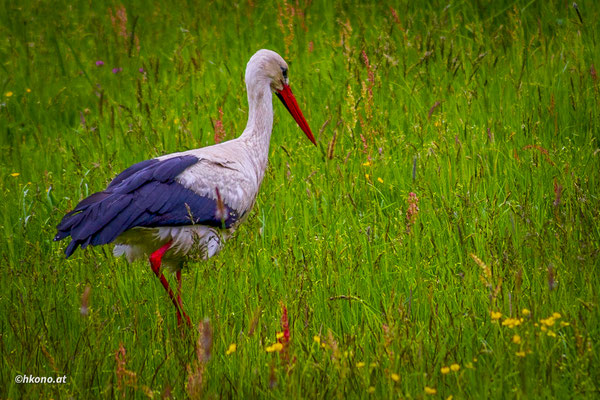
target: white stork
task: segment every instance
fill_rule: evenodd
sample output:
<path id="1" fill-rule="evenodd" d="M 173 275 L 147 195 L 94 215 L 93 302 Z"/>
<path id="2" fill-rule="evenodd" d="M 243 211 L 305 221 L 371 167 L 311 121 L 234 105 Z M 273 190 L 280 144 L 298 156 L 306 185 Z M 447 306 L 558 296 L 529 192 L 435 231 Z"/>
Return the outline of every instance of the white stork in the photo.
<path id="1" fill-rule="evenodd" d="M 55 242 L 71 236 L 71 241 L 64 252 L 68 258 L 79 246 L 114 244 L 114 256 L 126 255 L 129 262 L 148 255 L 152 270 L 160 280 L 177 310 L 179 324 L 184 317 L 189 326 L 191 321 L 183 309 L 181 298 L 181 269 L 185 260 L 194 257 L 209 259 L 220 251 L 225 241 L 247 217 L 254 204 L 266 169 L 273 122 L 272 91 L 276 94 L 312 143 L 317 143 L 288 85 L 288 66 L 281 56 L 272 51 L 263 49 L 255 53 L 247 64 L 245 79 L 248 94 L 249 114 L 246 128 L 238 138 L 207 147 L 166 155 L 134 164 L 115 177 L 105 190 L 95 193 L 81 201 L 72 211 L 66 214 L 58 225 Z M 163 264 L 176 273 L 178 285 L 176 297 L 161 270 Z"/>

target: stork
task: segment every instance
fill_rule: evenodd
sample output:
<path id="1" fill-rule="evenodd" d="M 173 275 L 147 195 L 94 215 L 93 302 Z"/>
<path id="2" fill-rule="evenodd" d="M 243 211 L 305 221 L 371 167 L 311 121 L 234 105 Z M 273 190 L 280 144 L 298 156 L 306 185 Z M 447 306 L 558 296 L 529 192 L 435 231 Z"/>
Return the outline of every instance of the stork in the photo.
<path id="1" fill-rule="evenodd" d="M 181 270 L 185 261 L 193 258 L 208 259 L 220 251 L 224 243 L 248 216 L 255 202 L 266 169 L 273 122 L 272 92 L 276 94 L 312 143 L 317 144 L 290 88 L 287 74 L 288 66 L 282 57 L 275 52 L 263 49 L 255 53 L 248 62 L 245 75 L 249 107 L 248 122 L 242 134 L 235 139 L 210 146 L 166 155 L 134 164 L 115 177 L 105 190 L 93 194 L 79 202 L 75 208 L 64 216 L 57 226 L 56 241 L 72 237 L 64 252 L 67 258 L 78 248 L 115 243 L 113 254 L 117 256 L 125 255 L 129 262 L 148 256 L 151 268 L 158 278 L 177 310 L 178 324 L 184 321 L 191 326 L 190 317 L 184 312 L 181 297 Z M 173 292 L 161 269 L 163 265 L 176 274 L 177 284 L 177 296 Z"/>

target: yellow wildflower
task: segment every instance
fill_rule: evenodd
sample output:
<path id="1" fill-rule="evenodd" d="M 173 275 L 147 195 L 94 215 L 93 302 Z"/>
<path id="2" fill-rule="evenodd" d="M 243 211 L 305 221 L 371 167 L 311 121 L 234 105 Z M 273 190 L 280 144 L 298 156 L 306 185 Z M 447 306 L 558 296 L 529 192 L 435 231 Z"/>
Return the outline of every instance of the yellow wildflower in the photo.
<path id="1" fill-rule="evenodd" d="M 561 318 L 561 314 L 557 312 L 554 312 L 552 315 L 552 316 L 554 319 L 558 319 Z"/>
<path id="2" fill-rule="evenodd" d="M 177 118 L 175 118 L 173 122 L 176 126 L 179 122 L 179 119 Z"/>
<path id="3" fill-rule="evenodd" d="M 366 364 L 363 362 L 358 362 L 356 365 L 357 368 L 361 368 L 365 366 Z"/>
<path id="4" fill-rule="evenodd" d="M 365 174 L 365 177 L 368 181 L 370 179 L 370 175 L 369 174 Z"/>
<path id="5" fill-rule="evenodd" d="M 519 357 L 525 357 L 526 353 L 523 351 L 518 351 L 520 352 L 516 352 L 516 355 Z"/>
<path id="6" fill-rule="evenodd" d="M 391 379 L 396 382 L 398 382 L 400 380 L 400 376 L 396 373 L 392 373 L 391 375 Z"/>
<path id="7" fill-rule="evenodd" d="M 522 343 L 521 342 L 521 337 L 518 335 L 514 335 L 512 339 L 513 343 L 518 344 Z"/>
<path id="8" fill-rule="evenodd" d="M 450 368 L 453 372 L 456 372 L 460 370 L 460 365 L 456 363 L 455 363 L 451 365 Z"/>
<path id="9" fill-rule="evenodd" d="M 513 328 L 520 325 L 522 322 L 523 321 L 515 318 L 506 318 L 502 323 L 503 326 L 507 326 L 512 329 Z"/>
<path id="10" fill-rule="evenodd" d="M 556 337 L 556 333 L 551 330 L 548 330 L 547 335 L 552 337 Z"/>
<path id="11" fill-rule="evenodd" d="M 547 331 L 547 327 L 545 326 L 541 326 L 541 331 L 546 332 Z"/>
<path id="12" fill-rule="evenodd" d="M 451 395 L 450 395 L 445 399 L 448 400 L 453 400 L 453 396 Z"/>
<path id="13" fill-rule="evenodd" d="M 313 338 L 314 342 L 319 343 L 321 342 L 321 338 L 317 335 L 313 336 Z"/>
<path id="14" fill-rule="evenodd" d="M 229 355 L 235 352 L 237 348 L 237 345 L 235 343 L 231 343 L 233 344 L 230 344 L 226 352 L 226 355 Z"/>
<path id="15" fill-rule="evenodd" d="M 276 334 L 276 338 L 278 339 L 283 338 L 284 334 L 283 332 L 279 332 Z"/>
<path id="16" fill-rule="evenodd" d="M 5 93 L 6 98 L 7 97 L 9 97 L 13 96 L 13 92 L 11 91 L 9 91 Z"/>
<path id="17" fill-rule="evenodd" d="M 31 89 L 30 88 L 26 88 L 26 92 L 29 93 L 31 92 Z"/>
<path id="18" fill-rule="evenodd" d="M 550 317 L 546 319 L 541 319 L 540 322 L 544 325 L 549 326 L 553 326 L 555 322 L 555 319 L 552 317 Z"/>
<path id="19" fill-rule="evenodd" d="M 442 374 L 448 374 L 450 372 L 450 368 L 446 366 L 441 367 L 441 370 L 440 370 Z"/>
<path id="20" fill-rule="evenodd" d="M 502 316 L 502 314 L 501 312 L 491 311 L 490 316 L 491 314 L 491 319 L 495 321 L 495 320 L 499 320 Z"/>
<path id="21" fill-rule="evenodd" d="M 10 176 L 15 177 L 19 176 L 21 174 L 16 172 L 15 173 L 11 173 Z"/>
<path id="22" fill-rule="evenodd" d="M 430 388 L 432 387 L 425 386 L 425 393 L 430 395 L 434 395 L 437 394 L 437 390 L 434 388 Z"/>
<path id="23" fill-rule="evenodd" d="M 565 327 L 570 325 L 570 323 L 569 322 L 561 321 L 560 324 L 561 327 Z"/>
<path id="24" fill-rule="evenodd" d="M 368 161 L 362 164 L 364 166 L 370 166 L 372 165 L 371 162 L 372 161 Z"/>
<path id="25" fill-rule="evenodd" d="M 380 177 L 377 178 L 378 182 L 383 183 L 384 182 L 382 178 Z"/>
<path id="26" fill-rule="evenodd" d="M 369 392 L 370 394 L 375 392 L 375 387 L 371 386 L 367 389 L 368 394 Z"/>
<path id="27" fill-rule="evenodd" d="M 278 352 L 282 350 L 283 349 L 283 345 L 280 343 L 278 342 L 266 348 L 267 353 L 268 352 Z"/>
<path id="28" fill-rule="evenodd" d="M 523 316 L 529 316 L 531 312 L 530 311 L 529 309 L 525 308 L 523 308 L 521 312 Z"/>

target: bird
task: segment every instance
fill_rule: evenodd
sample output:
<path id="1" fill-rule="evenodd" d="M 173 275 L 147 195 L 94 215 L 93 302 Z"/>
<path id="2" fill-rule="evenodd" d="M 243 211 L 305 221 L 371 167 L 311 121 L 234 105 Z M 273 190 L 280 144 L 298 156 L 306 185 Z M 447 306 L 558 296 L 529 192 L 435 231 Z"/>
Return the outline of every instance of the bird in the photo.
<path id="1" fill-rule="evenodd" d="M 262 48 L 252 56 L 246 66 L 245 79 L 249 107 L 247 124 L 241 135 L 234 139 L 209 146 L 165 155 L 136 163 L 118 174 L 103 191 L 97 192 L 80 201 L 73 210 L 65 214 L 57 227 L 56 242 L 70 237 L 70 242 L 64 251 L 67 259 L 80 247 L 114 244 L 113 256 L 125 256 L 130 262 L 147 256 L 152 270 L 160 281 L 176 309 L 178 325 L 184 322 L 191 327 L 191 320 L 184 310 L 181 295 L 181 269 L 188 260 L 207 260 L 216 255 L 238 227 L 247 219 L 254 205 L 265 174 L 273 125 L 273 93 L 277 96 L 311 142 L 316 146 L 316 140 L 290 88 L 288 76 L 288 64 L 278 53 Z M 164 267 L 176 274 L 177 296 L 172 290 L 163 272 Z"/>

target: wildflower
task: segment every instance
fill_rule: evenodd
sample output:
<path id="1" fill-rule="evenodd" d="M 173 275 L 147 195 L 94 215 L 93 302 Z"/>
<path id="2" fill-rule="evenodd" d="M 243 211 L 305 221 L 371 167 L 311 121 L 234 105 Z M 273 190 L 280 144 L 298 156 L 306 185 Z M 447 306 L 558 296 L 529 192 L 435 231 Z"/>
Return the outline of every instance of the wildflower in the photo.
<path id="1" fill-rule="evenodd" d="M 178 118 L 175 118 L 173 122 L 176 126 L 179 122 Z"/>
<path id="2" fill-rule="evenodd" d="M 517 354 L 516 355 L 519 357 L 525 357 L 526 353 L 523 351 L 519 351 L 515 353 Z"/>
<path id="3" fill-rule="evenodd" d="M 361 165 L 365 166 L 370 166 L 372 165 L 370 160 L 369 160 Z"/>
<path id="4" fill-rule="evenodd" d="M 313 341 L 317 343 L 320 343 L 321 342 L 321 338 L 317 335 L 313 336 Z"/>
<path id="5" fill-rule="evenodd" d="M 276 337 L 278 339 L 279 339 L 283 338 L 284 334 L 283 332 L 277 332 Z"/>
<path id="6" fill-rule="evenodd" d="M 230 344 L 226 352 L 226 355 L 229 355 L 235 352 L 237 348 L 237 345 L 235 343 L 231 343 L 233 344 Z"/>
<path id="7" fill-rule="evenodd" d="M 17 172 L 13 173 L 11 173 L 10 176 L 15 177 L 19 176 L 21 174 Z"/>
<path id="8" fill-rule="evenodd" d="M 371 386 L 367 389 L 367 392 L 371 394 L 375 392 L 375 387 Z"/>
<path id="9" fill-rule="evenodd" d="M 445 399 L 448 400 L 453 400 L 453 396 L 451 395 L 450 395 Z"/>
<path id="10" fill-rule="evenodd" d="M 491 319 L 494 321 L 498 320 L 502 317 L 502 313 L 501 312 L 491 311 L 490 316 L 491 314 Z"/>
<path id="11" fill-rule="evenodd" d="M 95 63 L 97 67 L 102 67 L 104 64 L 105 63 L 101 60 L 97 60 L 99 61 L 95 61 L 97 62 Z"/>
<path id="12" fill-rule="evenodd" d="M 31 89 L 30 88 L 26 88 L 26 92 L 29 93 L 31 92 Z"/>
<path id="13" fill-rule="evenodd" d="M 400 376 L 396 373 L 392 373 L 391 375 L 391 379 L 396 382 L 398 382 L 400 380 Z"/>
<path id="14" fill-rule="evenodd" d="M 363 368 L 366 364 L 363 362 L 358 362 L 356 365 L 357 368 Z"/>
<path id="15" fill-rule="evenodd" d="M 145 74 L 145 70 L 143 68 L 139 68 L 139 72 L 143 74 L 144 72 Z"/>
<path id="16" fill-rule="evenodd" d="M 377 180 L 378 182 L 383 183 L 384 183 L 383 179 L 380 177 L 378 177 Z"/>
<path id="17" fill-rule="evenodd" d="M 377 367 L 377 363 L 373 362 L 370 364 L 371 369 L 372 368 L 373 368 Z"/>
<path id="18" fill-rule="evenodd" d="M 545 332 L 549 329 L 544 325 L 542 326 L 541 327 L 541 331 Z"/>
<path id="19" fill-rule="evenodd" d="M 13 96 L 13 92 L 11 91 L 9 91 L 5 93 L 6 98 L 7 97 L 9 97 Z"/>
<path id="20" fill-rule="evenodd" d="M 551 330 L 548 330 L 547 335 L 551 337 L 556 337 L 556 333 Z"/>
<path id="21" fill-rule="evenodd" d="M 555 321 L 556 320 L 552 317 L 550 317 L 546 319 L 541 319 L 540 322 L 544 325 L 549 327 L 554 325 Z"/>
<path id="22" fill-rule="evenodd" d="M 219 143 L 222 142 L 226 134 L 226 132 L 223 123 L 223 112 L 222 107 L 219 107 L 218 110 L 219 117 L 216 120 L 214 126 L 214 139 L 215 143 Z"/>
<path id="23" fill-rule="evenodd" d="M 554 312 L 552 315 L 553 319 L 557 319 L 561 318 L 561 314 L 557 312 Z"/>
<path id="24" fill-rule="evenodd" d="M 266 351 L 269 352 L 278 352 L 282 350 L 284 345 L 278 342 L 270 346 L 266 347 Z"/>
<path id="25" fill-rule="evenodd" d="M 561 321 L 560 324 L 561 327 L 565 327 L 570 325 L 570 323 L 569 322 Z"/>
<path id="26" fill-rule="evenodd" d="M 441 367 L 441 370 L 440 370 L 442 374 L 448 374 L 450 372 L 450 368 L 446 366 Z"/>
<path id="27" fill-rule="evenodd" d="M 433 395 L 437 394 L 437 390 L 434 388 L 430 388 L 432 387 L 425 386 L 425 390 L 424 388 L 426 394 Z"/>
<path id="28" fill-rule="evenodd" d="M 414 221 L 419 211 L 418 202 L 419 200 L 417 196 L 414 192 L 410 192 L 408 196 L 409 196 L 407 200 L 408 204 L 408 209 L 406 215 L 408 221 L 412 223 L 414 223 Z"/>
<path id="29" fill-rule="evenodd" d="M 287 349 L 290 339 L 290 334 L 288 314 L 286 306 L 282 303 L 280 303 L 282 310 L 282 314 L 280 322 L 281 322 L 282 332 L 283 335 L 280 339 L 278 336 L 278 342 L 280 343 Z M 286 360 L 288 360 L 287 355 L 286 356 Z"/>
<path id="30" fill-rule="evenodd" d="M 451 365 L 450 368 L 453 372 L 456 372 L 460 370 L 460 365 L 455 363 Z"/>
<path id="31" fill-rule="evenodd" d="M 365 174 L 365 177 L 368 181 L 370 179 L 370 175 L 369 174 Z"/>
<path id="32" fill-rule="evenodd" d="M 116 67 L 118 68 L 113 68 L 112 71 L 113 74 L 116 74 L 122 71 L 122 68 L 120 67 Z"/>
<path id="33" fill-rule="evenodd" d="M 502 322 L 502 326 L 507 326 L 512 329 L 513 328 L 520 325 L 522 323 L 522 319 L 511 318 L 507 318 Z"/>
<path id="34" fill-rule="evenodd" d="M 521 337 L 518 335 L 514 335 L 512 339 L 513 343 L 518 344 L 522 343 L 521 342 Z"/>
<path id="35" fill-rule="evenodd" d="M 525 317 L 530 315 L 530 310 L 526 308 L 523 308 L 522 311 L 521 310 L 523 316 L 525 316 Z"/>

